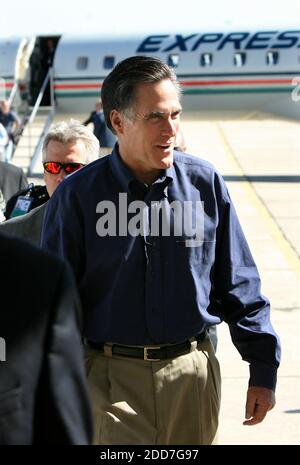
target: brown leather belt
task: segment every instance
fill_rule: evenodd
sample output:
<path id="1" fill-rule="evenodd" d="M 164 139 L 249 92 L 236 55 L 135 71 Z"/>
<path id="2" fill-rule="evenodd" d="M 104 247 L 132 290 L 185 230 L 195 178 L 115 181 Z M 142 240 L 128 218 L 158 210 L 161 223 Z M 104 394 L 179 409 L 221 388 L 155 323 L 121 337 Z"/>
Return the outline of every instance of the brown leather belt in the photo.
<path id="1" fill-rule="evenodd" d="M 187 340 L 180 343 L 161 346 L 150 346 L 139 347 L 127 346 L 116 344 L 97 343 L 89 340 L 84 339 L 84 344 L 89 348 L 113 355 L 135 358 L 151 361 L 156 361 L 175 358 L 181 355 L 189 354 L 196 347 L 192 344 L 193 340 L 196 341 L 196 345 L 204 340 L 206 336 L 206 331 L 205 331 L 190 339 L 192 340 Z"/>

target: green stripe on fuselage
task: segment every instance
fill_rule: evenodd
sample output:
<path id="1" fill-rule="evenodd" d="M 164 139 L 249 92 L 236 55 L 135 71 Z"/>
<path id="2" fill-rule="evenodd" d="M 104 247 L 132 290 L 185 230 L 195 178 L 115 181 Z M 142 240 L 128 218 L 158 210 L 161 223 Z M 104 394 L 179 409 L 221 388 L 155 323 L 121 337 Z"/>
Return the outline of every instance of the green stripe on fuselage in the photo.
<path id="1" fill-rule="evenodd" d="M 287 93 L 292 91 L 294 87 L 257 87 L 255 88 L 247 88 L 213 89 L 187 89 L 183 88 L 183 94 L 187 95 L 196 94 L 219 94 L 242 93 L 276 93 L 280 92 Z M 55 94 L 58 98 L 72 98 L 95 97 L 99 97 L 99 91 L 83 92 L 62 92 L 56 91 Z"/>

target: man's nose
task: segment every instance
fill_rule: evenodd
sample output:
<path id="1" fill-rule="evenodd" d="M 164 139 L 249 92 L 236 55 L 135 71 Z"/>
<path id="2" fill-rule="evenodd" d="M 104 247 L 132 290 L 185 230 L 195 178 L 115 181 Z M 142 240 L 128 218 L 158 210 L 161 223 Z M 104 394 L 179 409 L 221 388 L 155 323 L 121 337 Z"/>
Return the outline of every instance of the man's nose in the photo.
<path id="1" fill-rule="evenodd" d="M 164 124 L 162 132 L 164 134 L 166 134 L 173 137 L 176 135 L 177 131 L 178 121 L 173 119 L 172 117 L 169 117 L 164 120 Z"/>

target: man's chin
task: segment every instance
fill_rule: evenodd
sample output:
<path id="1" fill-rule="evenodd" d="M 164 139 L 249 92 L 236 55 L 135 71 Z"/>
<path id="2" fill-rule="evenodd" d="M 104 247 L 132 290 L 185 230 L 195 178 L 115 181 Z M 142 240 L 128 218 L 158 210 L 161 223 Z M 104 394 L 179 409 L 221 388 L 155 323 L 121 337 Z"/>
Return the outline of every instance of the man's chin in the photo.
<path id="1" fill-rule="evenodd" d="M 173 154 L 173 150 L 161 159 L 161 168 L 164 169 L 170 168 L 173 164 L 174 159 Z"/>

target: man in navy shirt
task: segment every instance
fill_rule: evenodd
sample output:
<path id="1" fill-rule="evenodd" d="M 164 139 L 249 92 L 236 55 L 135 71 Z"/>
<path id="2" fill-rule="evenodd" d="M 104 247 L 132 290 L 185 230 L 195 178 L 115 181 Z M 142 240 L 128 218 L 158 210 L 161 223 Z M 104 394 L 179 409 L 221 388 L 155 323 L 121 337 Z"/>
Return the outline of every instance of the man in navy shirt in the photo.
<path id="1" fill-rule="evenodd" d="M 102 103 L 101 99 L 97 99 L 95 106 L 95 111 L 92 112 L 87 120 L 83 122 L 84 126 L 90 123 L 93 123 L 94 129 L 94 134 L 99 141 L 100 145 L 100 155 L 107 155 L 116 142 L 116 137 L 112 132 L 107 126 L 105 120 Z"/>
<path id="2" fill-rule="evenodd" d="M 271 325 L 268 300 L 261 295 L 259 276 L 223 179 L 208 162 L 174 149 L 181 114 L 180 89 L 173 70 L 156 58 L 137 56 L 121 61 L 104 81 L 101 95 L 107 124 L 119 137 L 111 156 L 96 161 L 73 175 L 58 187 L 48 204 L 42 241 L 44 247 L 57 252 L 71 263 L 78 281 L 85 317 L 83 333 L 88 377 L 93 404 L 96 436 L 95 444 L 212 444 L 216 439 L 220 402 L 220 370 L 206 329 L 225 320 L 229 326 L 233 343 L 250 366 L 250 375 L 246 406 L 246 425 L 258 424 L 275 404 L 276 374 L 280 356 L 279 340 Z"/>

